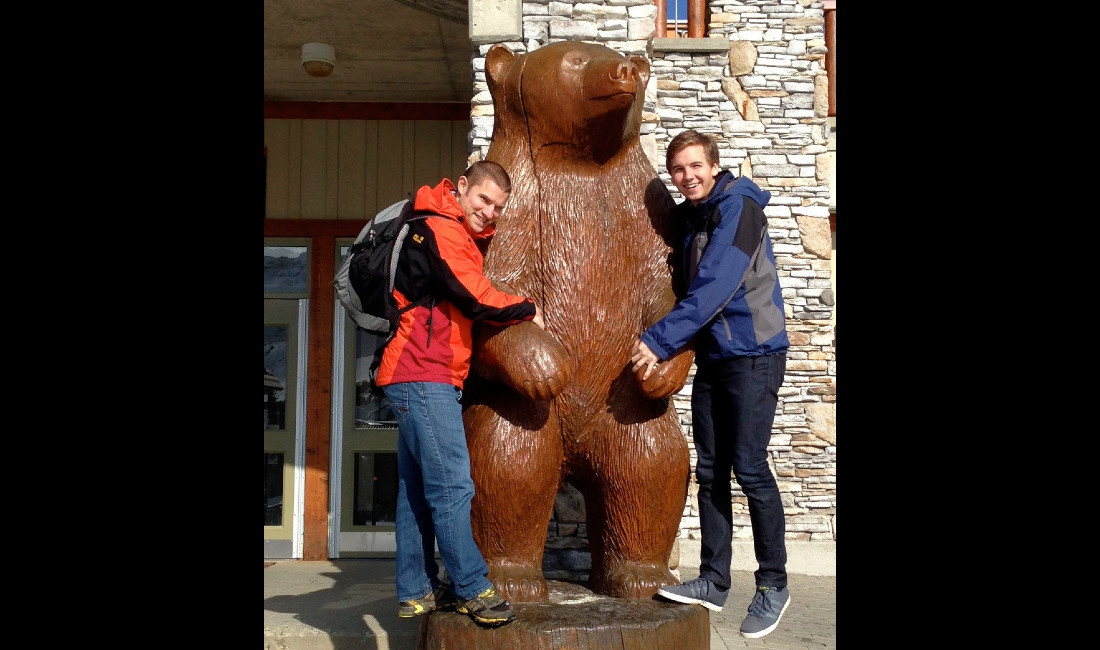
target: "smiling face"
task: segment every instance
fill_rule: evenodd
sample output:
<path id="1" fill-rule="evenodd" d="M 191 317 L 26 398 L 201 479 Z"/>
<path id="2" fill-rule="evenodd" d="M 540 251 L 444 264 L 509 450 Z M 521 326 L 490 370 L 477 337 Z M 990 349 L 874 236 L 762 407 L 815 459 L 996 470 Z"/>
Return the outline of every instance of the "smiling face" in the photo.
<path id="1" fill-rule="evenodd" d="M 715 183 L 715 178 L 721 171 L 718 161 L 708 162 L 704 145 L 696 144 L 685 147 L 677 152 L 671 159 L 669 166 L 669 172 L 673 183 L 686 199 L 696 205 L 709 195 Z"/>
<path id="2" fill-rule="evenodd" d="M 476 185 L 471 186 L 466 176 L 460 176 L 456 184 L 457 200 L 466 216 L 466 222 L 470 230 L 475 234 L 481 233 L 501 215 L 510 194 L 501 189 L 497 183 L 489 178 L 484 178 Z"/>

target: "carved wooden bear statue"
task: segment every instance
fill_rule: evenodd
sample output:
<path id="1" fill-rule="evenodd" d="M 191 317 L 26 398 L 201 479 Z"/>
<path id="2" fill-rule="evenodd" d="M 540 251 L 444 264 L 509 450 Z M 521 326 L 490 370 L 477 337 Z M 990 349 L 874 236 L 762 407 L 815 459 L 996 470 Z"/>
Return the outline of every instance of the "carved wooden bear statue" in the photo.
<path id="1" fill-rule="evenodd" d="M 560 481 L 567 479 L 584 494 L 592 562 L 589 586 L 595 593 L 622 598 L 651 598 L 661 586 L 678 583 L 667 567 L 685 502 L 689 469 L 689 451 L 670 397 L 685 384 L 694 351 L 683 349 L 643 383 L 629 366 L 632 344 L 644 329 L 664 316 L 675 304 L 678 256 L 669 215 L 673 200 L 640 146 L 640 124 L 650 65 L 644 57 L 627 57 L 603 45 L 557 41 L 528 54 L 516 54 L 500 43 L 486 52 L 486 79 L 495 104 L 494 136 L 486 157 L 500 163 L 511 175 L 513 191 L 485 257 L 485 273 L 503 288 L 535 298 L 544 313 L 545 331 L 530 323 L 479 332 L 464 402 L 464 415 L 476 492 L 472 506 L 474 536 L 490 567 L 490 578 L 501 595 L 518 603 L 549 600 L 542 562 L 547 531 Z"/>

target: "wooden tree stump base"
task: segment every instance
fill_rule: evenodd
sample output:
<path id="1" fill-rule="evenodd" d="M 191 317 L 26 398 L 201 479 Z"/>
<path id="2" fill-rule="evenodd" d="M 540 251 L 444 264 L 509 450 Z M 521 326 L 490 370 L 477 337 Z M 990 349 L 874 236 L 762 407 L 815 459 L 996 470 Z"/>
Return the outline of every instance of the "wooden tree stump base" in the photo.
<path id="1" fill-rule="evenodd" d="M 512 603 L 517 619 L 497 629 L 478 625 L 469 616 L 452 611 L 433 611 L 420 622 L 417 650 L 587 650 L 594 647 L 603 650 L 710 650 L 709 610 L 697 605 L 671 603 L 653 599 L 622 599 L 594 594 L 584 586 L 548 580 L 550 603 Z"/>

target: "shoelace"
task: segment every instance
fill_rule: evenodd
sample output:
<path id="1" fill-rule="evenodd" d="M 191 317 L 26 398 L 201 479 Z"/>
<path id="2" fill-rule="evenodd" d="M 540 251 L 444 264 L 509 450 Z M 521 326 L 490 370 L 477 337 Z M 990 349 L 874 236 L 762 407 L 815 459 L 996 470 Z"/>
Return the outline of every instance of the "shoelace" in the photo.
<path id="1" fill-rule="evenodd" d="M 768 588 L 759 588 L 748 608 L 750 614 L 761 616 L 767 612 L 769 612 L 773 609 Z"/>

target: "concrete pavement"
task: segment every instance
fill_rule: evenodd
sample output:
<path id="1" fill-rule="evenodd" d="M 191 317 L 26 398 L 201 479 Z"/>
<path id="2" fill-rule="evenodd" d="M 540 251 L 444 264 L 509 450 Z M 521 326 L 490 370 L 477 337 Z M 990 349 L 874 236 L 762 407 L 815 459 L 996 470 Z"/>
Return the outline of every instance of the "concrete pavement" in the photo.
<path id="1" fill-rule="evenodd" d="M 265 650 L 339 650 L 362 648 L 377 650 L 415 650 L 421 618 L 405 619 L 398 618 L 393 559 L 342 559 L 322 561 L 264 561 Z M 745 639 L 737 632 L 753 595 L 754 581 L 752 571 L 735 561 L 729 600 L 721 612 L 708 611 L 710 624 L 710 650 L 757 647 L 782 650 L 836 648 L 836 610 L 835 543 L 788 542 L 789 586 L 792 602 L 775 632 L 761 639 Z M 682 546 L 679 576 L 683 582 L 698 576 L 698 549 Z M 735 549 L 735 558 L 744 556 L 744 549 Z M 522 604 L 516 605 L 517 615 L 523 617 Z"/>

